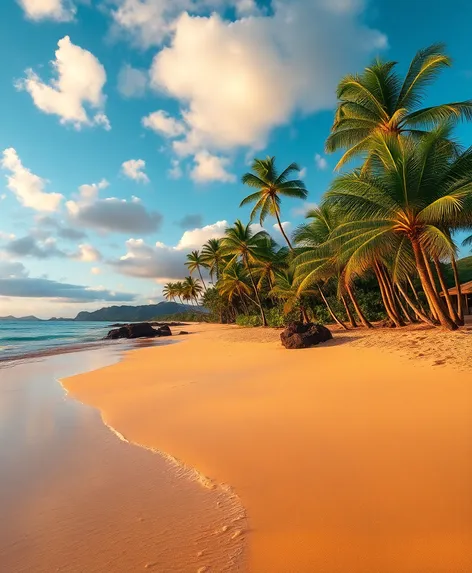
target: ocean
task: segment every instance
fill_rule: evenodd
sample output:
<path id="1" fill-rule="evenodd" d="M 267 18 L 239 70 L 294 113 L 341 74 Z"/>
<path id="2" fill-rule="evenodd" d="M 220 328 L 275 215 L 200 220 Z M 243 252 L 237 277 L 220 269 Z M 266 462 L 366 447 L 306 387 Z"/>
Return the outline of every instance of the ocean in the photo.
<path id="1" fill-rule="evenodd" d="M 68 346 L 85 345 L 93 346 L 104 338 L 111 328 L 110 323 L 104 322 L 47 321 L 11 321 L 0 321 L 0 360 L 63 349 Z"/>

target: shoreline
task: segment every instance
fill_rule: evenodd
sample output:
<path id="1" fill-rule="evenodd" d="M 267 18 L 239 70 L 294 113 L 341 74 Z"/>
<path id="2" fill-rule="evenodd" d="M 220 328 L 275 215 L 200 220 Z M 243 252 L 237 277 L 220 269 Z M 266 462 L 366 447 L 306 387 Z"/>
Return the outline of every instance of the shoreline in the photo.
<path id="1" fill-rule="evenodd" d="M 15 363 L 3 371 L 1 389 L 4 408 L 0 415 L 5 441 L 9 435 L 18 442 L 23 424 L 40 423 L 43 411 L 60 426 L 51 434 L 50 424 L 46 425 L 47 434 L 42 438 L 43 424 L 36 427 L 34 450 L 29 440 L 25 444 L 5 442 L 3 454 L 9 462 L 0 471 L 3 476 L 0 491 L 5 520 L 5 528 L 0 527 L 0 546 L 4 566 L 19 573 L 33 570 L 43 573 L 65 567 L 70 573 L 107 571 L 125 573 L 141 569 L 170 570 L 189 573 L 205 569 L 209 559 L 225 565 L 221 570 L 239 571 L 245 557 L 244 540 L 231 540 L 225 533 L 228 521 L 245 518 L 236 498 L 223 489 L 203 488 L 189 477 L 190 469 L 179 466 L 176 460 L 128 441 L 104 421 L 100 411 L 72 396 L 62 384 L 63 378 L 90 366 L 92 372 L 120 361 L 127 352 L 133 353 L 135 349 L 125 350 L 115 347 L 112 352 L 102 347 L 82 354 L 79 359 L 61 354 Z M 25 416 L 17 399 L 23 394 L 31 413 Z M 41 403 L 33 408 L 35 388 L 41 388 Z M 116 550 L 119 540 L 128 547 L 126 557 Z M 9 408 L 9 397 L 14 398 L 13 409 Z M 29 472 L 19 471 L 25 462 Z M 228 562 L 236 563 L 232 569 Z M 35 470 L 36 457 L 39 465 Z"/>
<path id="2" fill-rule="evenodd" d="M 442 571 L 446 567 L 472 567 L 472 516 L 472 495 L 465 485 L 465 478 L 472 478 L 472 463 L 463 459 L 465 448 L 471 447 L 464 426 L 472 413 L 471 386 L 446 364 L 408 363 L 422 348 L 424 334 L 421 329 L 398 332 L 376 330 L 373 337 L 368 333 L 335 333 L 335 341 L 306 351 L 288 352 L 274 344 L 279 332 L 200 324 L 192 329 L 201 335 L 190 337 L 185 346 L 162 348 L 163 362 L 152 348 L 128 352 L 117 366 L 101 370 L 99 374 L 79 376 L 63 381 L 70 392 L 101 410 L 102 419 L 134 442 L 169 453 L 218 483 L 230 483 L 247 511 L 250 572 L 286 572 L 291 567 L 299 573 L 330 564 L 332 572 L 389 570 L 395 563 L 394 572 Z M 425 540 L 436 527 L 436 541 L 422 548 L 423 540 L 411 556 L 399 549 L 414 541 L 413 530 L 424 531 Z M 460 339 L 439 332 L 434 350 L 436 360 Z M 421 509 L 420 515 L 412 514 L 409 500 L 414 491 Z M 461 533 L 452 546 L 447 541 L 453 521 Z M 398 419 L 394 413 L 404 401 L 403 392 L 408 392 L 409 406 Z M 346 471 L 347 476 L 343 494 L 332 487 Z M 391 353 L 377 346 L 392 338 L 396 340 Z M 324 379 L 303 380 L 314 367 Z M 443 492 L 447 473 L 457 489 Z M 368 371 L 361 376 L 346 367 L 350 363 Z M 363 524 L 354 544 L 350 527 Z M 368 523 L 375 506 L 377 534 Z M 387 367 L 382 385 L 377 385 L 376 366 L 381 373 Z M 438 508 L 437 496 L 457 514 L 454 518 L 447 508 Z M 139 381 L 130 388 L 126 381 L 131 371 Z M 412 446 L 406 437 L 414 434 L 423 445 Z M 335 550 L 336 544 L 349 548 L 342 557 Z M 355 470 L 353 453 L 364 462 Z M 401 440 L 403 450 L 392 440 L 391 432 Z M 390 527 L 388 550 L 383 539 Z M 323 469 L 316 463 L 319 455 L 326 465 Z M 411 477 L 404 476 L 403 467 L 410 467 Z M 422 394 L 429 391 L 432 397 L 425 402 Z M 461 494 L 465 508 L 456 504 Z M 368 364 L 359 363 L 359 351 Z M 377 497 L 387 486 L 390 493 Z M 400 349 L 407 350 L 407 356 L 399 356 Z M 407 379 L 395 376 L 395 369 Z M 432 443 L 440 450 L 433 454 Z M 153 377 L 155 360 L 159 366 Z M 299 437 L 305 444 L 300 450 Z M 393 495 L 394 507 L 388 501 Z"/>

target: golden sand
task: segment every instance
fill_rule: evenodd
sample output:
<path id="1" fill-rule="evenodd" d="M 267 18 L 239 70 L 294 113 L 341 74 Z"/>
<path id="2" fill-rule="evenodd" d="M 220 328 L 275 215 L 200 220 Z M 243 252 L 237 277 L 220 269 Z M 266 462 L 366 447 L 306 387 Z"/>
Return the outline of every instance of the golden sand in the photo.
<path id="1" fill-rule="evenodd" d="M 230 532 L 249 541 L 249 571 L 256 573 L 467 573 L 472 571 L 472 335 L 467 329 L 455 334 L 423 330 L 336 333 L 335 340 L 320 347 L 299 351 L 286 351 L 279 344 L 277 331 L 208 325 L 192 327 L 192 335 L 166 348 L 150 348 L 129 353 L 120 364 L 64 381 L 72 395 L 99 408 L 105 421 L 134 442 L 167 452 L 219 483 L 231 484 L 248 512 L 249 531 L 231 525 Z"/>

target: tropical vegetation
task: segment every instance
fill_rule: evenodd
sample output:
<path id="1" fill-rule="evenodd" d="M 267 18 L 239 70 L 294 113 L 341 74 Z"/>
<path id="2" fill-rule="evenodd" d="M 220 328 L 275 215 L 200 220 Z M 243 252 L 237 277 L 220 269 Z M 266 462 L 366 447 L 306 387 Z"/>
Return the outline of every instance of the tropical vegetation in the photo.
<path id="1" fill-rule="evenodd" d="M 335 117 L 326 145 L 327 152 L 343 151 L 336 169 L 345 169 L 335 176 L 316 208 L 307 210 L 305 221 L 290 234 L 282 221 L 283 200 L 307 200 L 308 192 L 295 162 L 278 172 L 275 158 L 255 159 L 250 172 L 242 176 L 242 183 L 253 190 L 240 204 L 253 206 L 248 224 L 239 220 L 227 228 L 223 237 L 209 240 L 200 250 L 189 253 L 186 264 L 191 275 L 183 281 L 165 285 L 164 294 L 168 300 L 190 301 L 207 307 L 211 319 L 247 325 L 281 326 L 288 320 L 335 322 L 343 328 L 372 327 L 382 319 L 395 328 L 418 321 L 452 330 L 463 324 L 464 312 L 461 295 L 453 300 L 447 291 L 452 282 L 460 294 L 461 271 L 456 259 L 458 254 L 457 233 L 472 228 L 472 148 L 464 149 L 455 137 L 454 128 L 458 121 L 472 119 L 472 100 L 424 107 L 427 88 L 451 62 L 442 45 L 434 45 L 416 53 L 404 78 L 397 73 L 395 62 L 377 60 L 360 74 L 348 75 L 339 82 Z M 268 216 L 274 218 L 286 245 L 278 245 L 262 227 Z M 348 161 L 355 161 L 355 165 L 347 170 Z M 472 244 L 472 235 L 463 244 Z"/>

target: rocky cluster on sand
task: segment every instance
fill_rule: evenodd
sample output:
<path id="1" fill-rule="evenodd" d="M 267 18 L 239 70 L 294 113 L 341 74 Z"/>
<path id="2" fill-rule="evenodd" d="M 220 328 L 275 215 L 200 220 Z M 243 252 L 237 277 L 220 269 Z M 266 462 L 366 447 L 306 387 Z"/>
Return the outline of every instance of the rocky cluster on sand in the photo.
<path id="1" fill-rule="evenodd" d="M 172 332 L 169 326 L 180 325 L 180 323 L 160 324 L 158 328 L 154 328 L 153 323 L 139 323 L 135 324 L 131 324 L 121 325 L 117 328 L 110 330 L 105 338 L 109 340 L 120 339 L 152 338 L 172 336 Z M 186 332 L 182 331 L 178 334 L 187 334 Z"/>
<path id="2" fill-rule="evenodd" d="M 333 338 L 333 337 L 329 329 L 321 325 L 310 323 L 306 324 L 294 322 L 288 325 L 281 334 L 281 341 L 284 347 L 288 349 L 298 349 L 311 347 L 327 341 Z"/>

